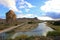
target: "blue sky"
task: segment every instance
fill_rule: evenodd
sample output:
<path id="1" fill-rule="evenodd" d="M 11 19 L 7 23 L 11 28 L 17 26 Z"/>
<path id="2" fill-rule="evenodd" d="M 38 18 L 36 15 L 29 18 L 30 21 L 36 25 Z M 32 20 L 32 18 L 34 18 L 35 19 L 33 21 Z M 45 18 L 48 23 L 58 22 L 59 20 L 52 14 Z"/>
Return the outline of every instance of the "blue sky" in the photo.
<path id="1" fill-rule="evenodd" d="M 56 18 L 60 18 L 60 0 L 0 0 L 0 18 L 5 18 L 6 11 L 7 12 L 10 10 L 12 10 L 16 13 L 17 17 L 17 18 L 21 18 L 25 17 L 30 18 L 34 17 L 38 17 L 40 19 L 43 15 L 44 17 L 47 16 L 47 18 L 51 18 L 49 17 Z"/>

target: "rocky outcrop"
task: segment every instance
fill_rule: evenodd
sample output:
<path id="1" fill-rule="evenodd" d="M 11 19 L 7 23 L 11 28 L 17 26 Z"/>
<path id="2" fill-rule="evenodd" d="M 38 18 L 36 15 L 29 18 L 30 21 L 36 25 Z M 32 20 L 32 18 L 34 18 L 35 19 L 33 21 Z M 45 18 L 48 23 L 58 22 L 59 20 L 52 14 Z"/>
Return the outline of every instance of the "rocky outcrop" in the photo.
<path id="1" fill-rule="evenodd" d="M 16 14 L 11 10 L 9 10 L 6 14 L 6 23 L 9 23 L 10 24 L 16 21 Z"/>

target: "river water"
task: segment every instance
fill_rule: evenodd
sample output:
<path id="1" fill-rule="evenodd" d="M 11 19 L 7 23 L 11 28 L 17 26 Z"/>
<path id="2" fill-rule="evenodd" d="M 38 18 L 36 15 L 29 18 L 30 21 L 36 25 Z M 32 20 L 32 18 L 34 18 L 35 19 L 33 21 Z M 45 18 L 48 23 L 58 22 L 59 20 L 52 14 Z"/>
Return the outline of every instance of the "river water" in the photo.
<path id="1" fill-rule="evenodd" d="M 12 38 L 13 39 L 17 36 L 23 35 L 24 34 L 29 36 L 33 36 L 31 35 L 36 36 L 36 35 L 39 36 L 46 36 L 47 32 L 49 31 L 53 31 L 53 29 L 49 27 L 45 24 L 47 22 L 42 22 L 44 23 L 39 23 L 37 28 L 34 29 L 30 31 L 26 32 L 18 32 L 13 35 Z"/>

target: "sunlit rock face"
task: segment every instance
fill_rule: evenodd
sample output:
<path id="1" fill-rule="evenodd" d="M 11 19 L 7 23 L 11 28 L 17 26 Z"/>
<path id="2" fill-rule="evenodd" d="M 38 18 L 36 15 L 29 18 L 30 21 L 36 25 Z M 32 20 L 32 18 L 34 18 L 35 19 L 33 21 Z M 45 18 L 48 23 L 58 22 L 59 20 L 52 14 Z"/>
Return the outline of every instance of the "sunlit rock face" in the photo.
<path id="1" fill-rule="evenodd" d="M 9 10 L 6 14 L 6 23 L 9 23 L 10 24 L 16 21 L 16 14 L 11 10 Z"/>

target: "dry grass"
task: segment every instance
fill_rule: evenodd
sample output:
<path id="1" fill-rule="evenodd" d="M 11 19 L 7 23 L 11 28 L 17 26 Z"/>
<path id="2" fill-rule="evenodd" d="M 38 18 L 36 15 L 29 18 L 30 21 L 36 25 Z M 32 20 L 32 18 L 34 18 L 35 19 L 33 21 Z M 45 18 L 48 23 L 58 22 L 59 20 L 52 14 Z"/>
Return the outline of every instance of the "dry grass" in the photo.
<path id="1" fill-rule="evenodd" d="M 16 31 L 29 31 L 37 27 L 38 25 L 38 23 L 34 23 L 36 24 L 26 24 L 18 28 L 14 29 Z"/>

